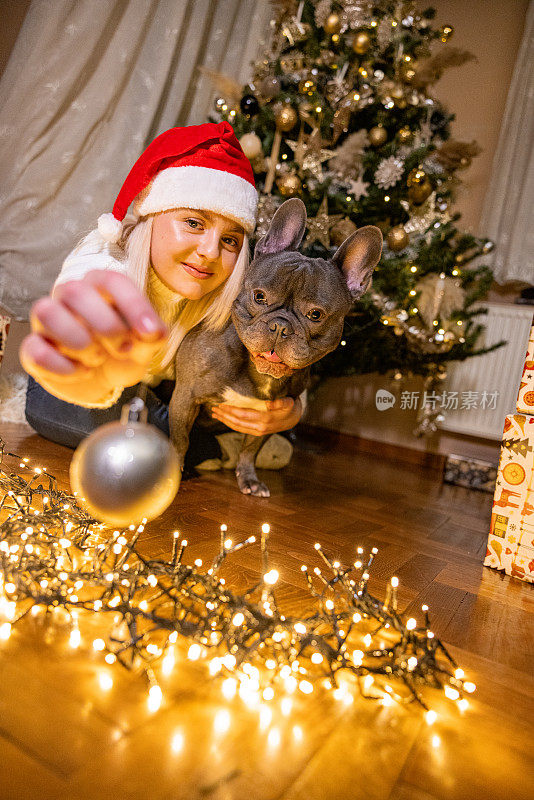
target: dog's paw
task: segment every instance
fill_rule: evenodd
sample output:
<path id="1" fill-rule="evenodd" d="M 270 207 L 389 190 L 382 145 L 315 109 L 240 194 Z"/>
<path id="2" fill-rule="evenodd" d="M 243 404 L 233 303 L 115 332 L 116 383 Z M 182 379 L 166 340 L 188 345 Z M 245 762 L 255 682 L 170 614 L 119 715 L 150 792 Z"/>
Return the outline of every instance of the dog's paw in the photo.
<path id="1" fill-rule="evenodd" d="M 258 497 L 270 497 L 270 491 L 267 485 L 256 479 L 242 479 L 238 481 L 240 491 L 245 494 L 249 494 Z"/>

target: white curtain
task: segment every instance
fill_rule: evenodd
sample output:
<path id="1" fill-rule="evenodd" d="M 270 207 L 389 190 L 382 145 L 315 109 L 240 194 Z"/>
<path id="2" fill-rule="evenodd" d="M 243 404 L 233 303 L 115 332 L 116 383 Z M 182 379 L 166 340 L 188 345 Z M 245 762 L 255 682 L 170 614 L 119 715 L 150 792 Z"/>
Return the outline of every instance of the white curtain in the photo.
<path id="1" fill-rule="evenodd" d="M 534 284 L 534 221 L 533 217 L 534 201 L 534 3 L 530 2 L 525 22 L 525 29 L 508 96 L 497 150 L 494 159 L 491 179 L 479 228 L 496 243 L 492 265 L 497 283 L 503 284 L 509 281 L 516 280 Z"/>
<path id="2" fill-rule="evenodd" d="M 225 73 L 245 83 L 250 75 L 250 62 L 256 58 L 268 33 L 271 10 L 265 0 L 32 0 L 0 86 L 0 305 L 20 319 L 26 318 L 32 301 L 49 291 L 65 256 L 84 233 L 95 227 L 99 214 L 110 209 L 127 173 L 149 140 L 171 126 L 207 122 L 215 92 L 209 80 L 199 75 L 199 64 Z"/>

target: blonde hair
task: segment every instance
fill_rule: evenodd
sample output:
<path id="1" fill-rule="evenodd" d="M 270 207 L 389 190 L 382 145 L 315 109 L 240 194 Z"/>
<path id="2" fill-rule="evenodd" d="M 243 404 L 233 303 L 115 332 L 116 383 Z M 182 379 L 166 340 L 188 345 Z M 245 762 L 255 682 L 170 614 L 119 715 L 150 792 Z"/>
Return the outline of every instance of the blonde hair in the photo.
<path id="1" fill-rule="evenodd" d="M 227 280 L 207 295 L 198 300 L 186 300 L 170 332 L 166 349 L 161 362 L 163 368 L 167 367 L 173 359 L 180 344 L 187 333 L 202 322 L 209 330 L 216 331 L 222 330 L 230 316 L 232 305 L 240 290 L 249 261 L 249 237 L 245 234 L 240 252 L 233 270 Z M 142 292 L 146 294 L 148 273 L 151 266 L 150 255 L 153 220 L 156 215 L 150 215 L 134 223 L 126 228 L 121 241 L 128 267 L 128 274 Z M 177 294 L 176 304 L 182 303 L 183 298 Z"/>

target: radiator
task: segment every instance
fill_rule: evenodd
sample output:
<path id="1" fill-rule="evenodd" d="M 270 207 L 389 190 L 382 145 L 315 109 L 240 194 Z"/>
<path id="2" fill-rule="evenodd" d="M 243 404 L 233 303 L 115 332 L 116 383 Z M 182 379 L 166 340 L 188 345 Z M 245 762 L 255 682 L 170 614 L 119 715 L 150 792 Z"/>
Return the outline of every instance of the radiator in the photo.
<path id="1" fill-rule="evenodd" d="M 458 407 L 443 411 L 445 419 L 440 425 L 441 429 L 499 441 L 502 436 L 505 415 L 515 412 L 517 396 L 534 312 L 533 306 L 487 303 L 488 314 L 479 318 L 487 328 L 480 340 L 486 347 L 504 339 L 508 343 L 491 353 L 451 365 L 444 389 L 449 399 L 457 393 Z M 463 402 L 472 407 L 460 408 Z M 492 395 L 496 391 L 497 395 L 494 402 Z"/>

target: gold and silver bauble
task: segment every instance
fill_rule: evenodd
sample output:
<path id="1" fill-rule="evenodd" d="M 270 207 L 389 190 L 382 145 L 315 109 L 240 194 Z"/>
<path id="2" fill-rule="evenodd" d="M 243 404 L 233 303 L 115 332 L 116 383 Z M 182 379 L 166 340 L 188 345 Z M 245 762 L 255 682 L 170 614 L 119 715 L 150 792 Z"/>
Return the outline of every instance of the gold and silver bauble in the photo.
<path id="1" fill-rule="evenodd" d="M 280 176 L 276 181 L 276 184 L 281 195 L 286 198 L 298 195 L 302 189 L 302 183 L 298 175 L 291 172 Z"/>
<path id="2" fill-rule="evenodd" d="M 369 130 L 369 141 L 373 147 L 379 147 L 383 145 L 387 141 L 388 137 L 387 131 L 382 125 L 378 125 L 373 127 Z"/>
<path id="3" fill-rule="evenodd" d="M 323 26 L 324 29 L 327 34 L 332 35 L 339 33 L 341 26 L 341 22 L 339 14 L 335 13 L 331 13 L 327 18 Z"/>
<path id="4" fill-rule="evenodd" d="M 293 106 L 285 102 L 275 113 L 275 117 L 276 127 L 283 132 L 288 132 L 295 126 L 298 120 L 298 115 Z"/>
<path id="5" fill-rule="evenodd" d="M 357 230 L 357 226 L 347 217 L 344 218 L 336 222 L 330 229 L 330 241 L 334 246 L 338 247 L 353 233 Z"/>
<path id="6" fill-rule="evenodd" d="M 428 177 L 426 177 L 422 183 L 411 186 L 408 191 L 408 197 L 411 203 L 417 205 L 421 205 L 429 198 L 432 193 L 432 185 Z"/>
<path id="7" fill-rule="evenodd" d="M 400 252 L 406 248 L 409 243 L 409 237 L 406 231 L 402 225 L 397 225 L 389 230 L 387 237 L 387 244 L 390 250 L 394 252 Z"/>
<path id="8" fill-rule="evenodd" d="M 71 488 L 80 495 L 78 499 L 91 515 L 111 526 L 124 527 L 156 518 L 170 505 L 179 487 L 181 476 L 177 454 L 170 440 L 156 427 L 146 423 L 147 413 L 146 406 L 141 398 L 137 397 L 122 409 L 121 420 L 102 425 L 82 442 L 75 451 L 70 468 Z"/>
<path id="9" fill-rule="evenodd" d="M 245 155 L 248 159 L 252 161 L 262 154 L 262 143 L 260 138 L 255 133 L 251 132 L 249 133 L 243 134 L 239 140 L 240 144 Z"/>
<path id="10" fill-rule="evenodd" d="M 353 51 L 358 55 L 362 55 L 366 54 L 369 49 L 371 45 L 371 37 L 367 31 L 358 31 L 355 35 L 353 40 L 352 47 Z"/>
<path id="11" fill-rule="evenodd" d="M 439 34 L 442 42 L 446 42 L 450 40 L 454 33 L 454 28 L 450 25 L 443 25 L 439 30 Z"/>
<path id="12" fill-rule="evenodd" d="M 316 89 L 316 85 L 313 79 L 308 77 L 302 79 L 299 83 L 298 87 L 300 94 L 308 94 L 310 97 L 314 93 Z"/>

